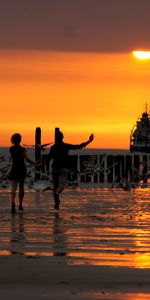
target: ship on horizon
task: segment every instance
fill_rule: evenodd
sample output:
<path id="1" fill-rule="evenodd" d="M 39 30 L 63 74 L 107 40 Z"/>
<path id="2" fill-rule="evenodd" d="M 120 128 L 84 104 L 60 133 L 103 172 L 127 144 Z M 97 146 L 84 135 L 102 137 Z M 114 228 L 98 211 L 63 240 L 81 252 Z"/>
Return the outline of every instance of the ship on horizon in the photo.
<path id="1" fill-rule="evenodd" d="M 146 103 L 145 110 L 142 114 L 142 116 L 138 119 L 136 123 L 133 127 L 131 131 L 130 138 L 130 151 L 132 151 L 150 153 L 150 113 L 148 113 L 148 107 Z"/>

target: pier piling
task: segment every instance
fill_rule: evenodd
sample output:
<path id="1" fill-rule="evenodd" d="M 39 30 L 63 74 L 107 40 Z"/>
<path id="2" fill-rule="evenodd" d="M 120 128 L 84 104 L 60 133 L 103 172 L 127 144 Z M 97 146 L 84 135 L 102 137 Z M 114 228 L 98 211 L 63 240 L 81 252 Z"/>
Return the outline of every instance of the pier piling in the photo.
<path id="1" fill-rule="evenodd" d="M 41 128 L 39 127 L 37 127 L 35 133 L 35 161 L 41 162 Z M 35 180 L 37 180 L 41 179 L 40 171 L 40 167 L 37 167 L 36 165 L 35 170 Z"/>

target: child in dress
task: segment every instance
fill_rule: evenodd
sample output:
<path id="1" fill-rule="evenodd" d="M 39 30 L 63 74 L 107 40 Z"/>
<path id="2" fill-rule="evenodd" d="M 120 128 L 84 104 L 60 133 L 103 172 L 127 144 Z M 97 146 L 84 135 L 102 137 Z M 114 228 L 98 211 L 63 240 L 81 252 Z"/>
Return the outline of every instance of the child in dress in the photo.
<path id="1" fill-rule="evenodd" d="M 11 181 L 11 213 L 15 213 L 16 211 L 15 200 L 17 188 L 19 184 L 19 210 L 23 210 L 22 201 L 23 203 L 24 193 L 24 182 L 27 175 L 27 171 L 26 167 L 25 162 L 26 161 L 34 165 L 36 165 L 36 163 L 29 158 L 26 152 L 26 149 L 20 145 L 21 141 L 21 135 L 18 133 L 16 133 L 12 135 L 11 139 L 11 143 L 14 145 L 10 147 L 10 152 L 12 160 L 12 164 L 9 176 L 9 178 Z"/>

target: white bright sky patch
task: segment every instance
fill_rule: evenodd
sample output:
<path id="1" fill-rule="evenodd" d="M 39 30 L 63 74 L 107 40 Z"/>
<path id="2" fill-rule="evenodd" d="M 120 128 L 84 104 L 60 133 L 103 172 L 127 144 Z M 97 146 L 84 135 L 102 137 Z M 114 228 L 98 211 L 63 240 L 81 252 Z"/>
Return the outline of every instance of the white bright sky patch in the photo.
<path id="1" fill-rule="evenodd" d="M 133 55 L 137 58 L 143 60 L 150 59 L 150 51 L 133 51 Z"/>

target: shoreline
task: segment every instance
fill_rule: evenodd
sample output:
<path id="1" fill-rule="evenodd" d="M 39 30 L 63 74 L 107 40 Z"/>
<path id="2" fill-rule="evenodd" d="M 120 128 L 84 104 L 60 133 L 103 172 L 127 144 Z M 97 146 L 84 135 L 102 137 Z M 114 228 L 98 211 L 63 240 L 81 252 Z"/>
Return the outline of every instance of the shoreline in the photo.
<path id="1" fill-rule="evenodd" d="M 17 212 L 14 216 L 10 212 L 10 200 L 9 193 L 5 192 L 0 194 L 0 212 L 1 216 L 0 225 L 0 236 L 1 240 L 0 249 L 0 295 L 2 299 L 9 300 L 13 299 L 18 300 L 34 299 L 39 300 L 59 299 L 64 300 L 93 300 L 97 299 L 110 300 L 122 300 L 126 299 L 131 300 L 142 300 L 149 299 L 150 289 L 149 279 L 150 271 L 150 246 L 149 239 L 150 233 L 149 190 L 135 190 L 131 193 L 120 190 L 113 190 L 105 189 L 101 190 L 90 189 L 74 191 L 66 190 L 62 195 L 61 200 L 60 211 L 56 212 L 53 207 L 53 198 L 51 192 L 39 193 L 41 192 L 27 192 L 24 201 L 24 212 Z M 15 201 L 18 202 L 18 196 Z"/>
<path id="2" fill-rule="evenodd" d="M 23 300 L 28 296 L 31 299 L 51 299 L 58 299 L 61 297 L 62 300 L 77 299 L 87 299 L 91 300 L 96 299 L 125 299 L 126 295 L 128 295 L 127 299 L 150 299 L 145 297 L 150 293 L 149 277 L 150 273 L 150 269 L 140 269 L 124 267 L 94 266 L 87 265 L 79 266 L 66 265 L 61 260 L 56 257 L 52 259 L 47 257 L 41 258 L 25 257 L 17 255 L 14 255 L 9 257 L 4 256 L 0 256 L 0 264 L 1 268 L 0 277 L 0 294 L 6 299 L 15 299 L 19 300 L 20 295 Z M 136 295 L 143 295 L 140 298 Z"/>
<path id="3" fill-rule="evenodd" d="M 150 291 L 149 277 L 150 273 L 150 268 L 145 269 L 140 268 L 120 267 L 103 266 L 83 265 L 71 265 L 64 263 L 63 259 L 56 257 L 33 257 L 32 255 L 26 256 L 16 254 L 10 256 L 0 255 L 0 264 L 1 268 L 0 277 L 0 286 L 7 284 L 12 285 L 21 285 L 23 284 L 31 286 L 34 285 L 42 286 L 55 287 L 59 284 L 63 286 L 64 285 L 68 285 L 71 287 L 75 287 L 80 289 L 85 288 L 88 290 L 95 290 L 104 289 L 111 290 L 126 291 L 127 289 L 134 290 L 135 288 L 141 291 Z"/>

